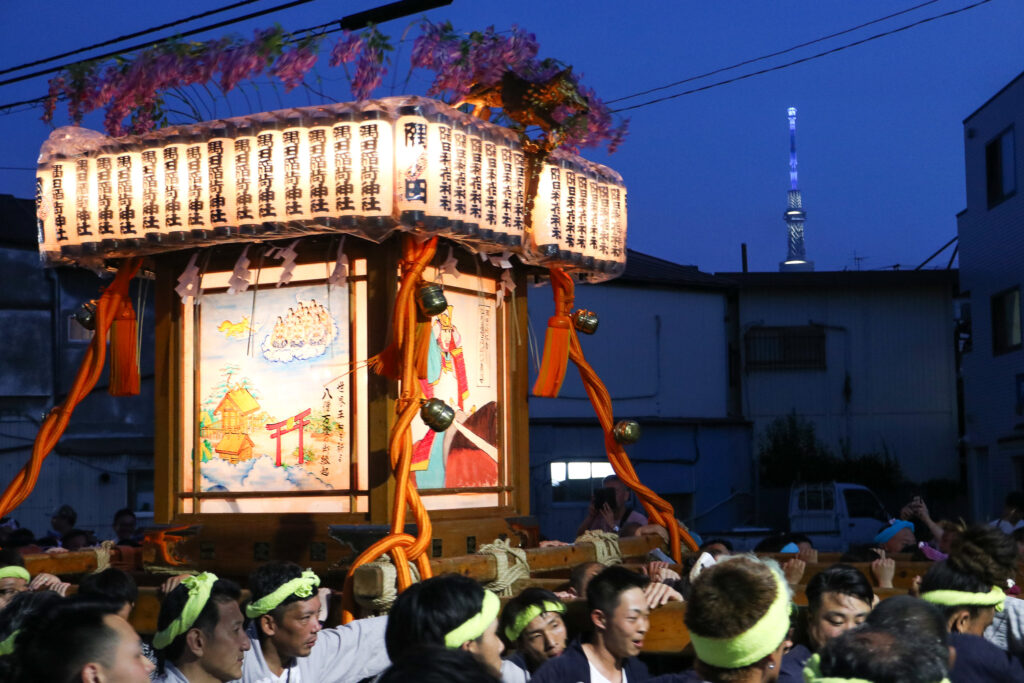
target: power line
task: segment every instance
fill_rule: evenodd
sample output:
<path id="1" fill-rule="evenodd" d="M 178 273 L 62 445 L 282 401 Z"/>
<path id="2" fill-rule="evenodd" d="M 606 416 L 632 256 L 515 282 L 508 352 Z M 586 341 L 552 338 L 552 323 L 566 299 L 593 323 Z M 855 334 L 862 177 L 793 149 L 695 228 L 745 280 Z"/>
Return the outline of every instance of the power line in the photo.
<path id="1" fill-rule="evenodd" d="M 142 49 L 167 40 L 166 38 L 155 41 L 149 41 L 99 55 L 86 60 L 80 60 L 71 62 L 0 81 L 0 86 L 6 85 L 57 72 L 86 61 L 95 61 Z M 247 14 L 236 18 L 223 20 L 215 23 L 176 34 L 174 38 L 183 38 L 262 16 L 313 2 L 315 0 L 291 0 L 286 3 Z"/>
<path id="2" fill-rule="evenodd" d="M 828 50 L 782 64 L 752 72 L 714 83 L 658 98 L 638 104 L 611 110 L 612 113 L 618 113 L 639 108 L 718 87 L 779 70 L 810 61 L 870 42 L 877 39 L 905 31 L 923 24 L 967 11 L 988 3 L 992 0 L 980 0 L 973 4 L 914 22 L 910 24 L 862 39 Z"/>
<path id="3" fill-rule="evenodd" d="M 795 45 L 789 48 L 758 57 L 745 60 L 729 66 L 723 67 L 698 75 L 622 97 L 606 101 L 606 105 L 655 92 L 720 73 L 785 54 L 801 48 L 825 41 L 916 10 L 939 1 L 940 0 L 927 0 L 915 6 L 873 20 L 856 26 L 809 41 Z"/>
<path id="4" fill-rule="evenodd" d="M 154 32 L 173 27 L 259 1 L 260 0 L 240 0 L 228 5 L 184 18 L 124 35 L 85 47 L 26 63 L 21 65 L 0 70 L 0 75 L 47 63 L 102 47 L 139 37 Z"/>

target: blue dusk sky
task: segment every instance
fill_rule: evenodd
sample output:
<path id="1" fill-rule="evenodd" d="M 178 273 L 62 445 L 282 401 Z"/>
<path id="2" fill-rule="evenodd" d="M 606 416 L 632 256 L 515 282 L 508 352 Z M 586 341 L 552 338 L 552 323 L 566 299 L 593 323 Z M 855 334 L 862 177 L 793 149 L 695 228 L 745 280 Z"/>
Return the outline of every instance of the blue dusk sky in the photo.
<path id="1" fill-rule="evenodd" d="M 450 20 L 460 31 L 517 25 L 537 34 L 542 55 L 566 61 L 604 100 L 613 100 L 774 53 L 916 7 L 901 15 L 774 57 L 610 105 L 629 106 L 805 58 L 958 9 L 975 7 L 802 63 L 632 110 L 629 137 L 615 155 L 589 149 L 584 155 L 621 171 L 630 191 L 630 248 L 710 271 L 740 270 L 740 243 L 748 243 L 751 270 L 776 270 L 786 251 L 786 229 L 782 219 L 789 182 L 787 107 L 797 107 L 800 185 L 807 213 L 806 252 L 819 269 L 914 267 L 956 234 L 956 213 L 964 208 L 963 120 L 1024 69 L 1024 4 L 1011 0 L 877 0 L 719 0 L 704 3 L 603 0 L 553 2 L 549 0 L 458 0 L 426 15 L 434 21 Z M 0 68 L 7 68 L 226 5 L 228 1 L 179 0 L 169 3 L 116 0 L 52 0 L 44 4 L 5 2 L 0 9 Z M 32 197 L 36 155 L 49 132 L 37 107 L 0 112 L 0 193 Z M 316 1 L 194 37 L 203 40 L 234 33 L 244 35 L 277 22 L 290 32 L 322 24 L 383 3 Z M 416 71 L 405 89 L 410 42 L 404 42 L 377 96 L 425 91 L 427 72 Z M 327 37 L 312 84 L 338 101 L 351 99 L 342 71 L 327 67 L 326 53 L 336 36 Z M 303 88 L 285 96 L 264 82 L 251 92 L 267 109 L 318 104 L 321 100 Z M 45 95 L 47 76 L 0 86 L 0 105 Z M 189 28 L 281 4 L 275 0 L 258 0 L 236 10 L 185 25 Z M 249 113 L 244 99 L 217 102 L 216 117 Z M 416 17 L 383 24 L 396 43 Z M 86 118 L 86 127 L 101 129 L 101 115 Z M 63 105 L 58 105 L 56 123 L 68 123 Z M 931 265 L 946 265 L 948 252 Z"/>

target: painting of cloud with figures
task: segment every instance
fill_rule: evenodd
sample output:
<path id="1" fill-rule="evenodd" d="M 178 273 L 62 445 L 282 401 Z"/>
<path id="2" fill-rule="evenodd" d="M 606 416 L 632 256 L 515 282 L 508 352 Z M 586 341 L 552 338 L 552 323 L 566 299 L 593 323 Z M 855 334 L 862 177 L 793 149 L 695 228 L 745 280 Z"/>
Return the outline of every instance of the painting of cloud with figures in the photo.
<path id="1" fill-rule="evenodd" d="M 347 287 L 327 287 L 323 284 L 298 284 L 266 288 L 237 295 L 226 292 L 203 295 L 198 309 L 199 349 L 197 423 L 200 431 L 196 451 L 200 458 L 198 490 L 205 492 L 259 492 L 348 490 L 353 472 L 350 451 L 349 320 L 349 292 Z"/>

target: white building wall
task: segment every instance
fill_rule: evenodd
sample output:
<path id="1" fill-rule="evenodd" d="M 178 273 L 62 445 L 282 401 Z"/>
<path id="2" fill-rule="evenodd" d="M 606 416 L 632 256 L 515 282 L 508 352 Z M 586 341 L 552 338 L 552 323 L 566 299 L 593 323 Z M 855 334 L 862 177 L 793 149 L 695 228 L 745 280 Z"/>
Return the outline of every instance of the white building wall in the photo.
<path id="1" fill-rule="evenodd" d="M 838 455 L 842 441 L 848 441 L 852 455 L 886 451 L 899 460 L 907 477 L 913 481 L 958 477 L 956 380 L 951 291 L 949 287 L 922 287 L 823 289 L 810 287 L 777 289 L 746 287 L 740 294 L 740 319 L 743 333 L 755 326 L 801 326 L 818 323 L 826 328 L 826 370 L 743 370 L 744 410 L 753 421 L 756 440 L 772 420 L 794 412 L 815 422 L 818 437 Z"/>
<path id="2" fill-rule="evenodd" d="M 969 456 L 969 472 L 975 517 L 982 518 L 995 516 L 1007 491 L 1024 489 L 1024 418 L 1021 414 L 1016 393 L 1016 376 L 1024 373 L 1024 349 L 994 356 L 992 345 L 991 295 L 1016 286 L 1024 290 L 1024 78 L 1019 77 L 964 122 L 964 139 L 967 207 L 958 217 L 961 288 L 969 297 L 971 315 L 972 350 L 963 356 L 963 371 L 965 414 L 965 439 Z M 1010 125 L 1014 125 L 1016 194 L 990 209 L 987 204 L 985 146 Z"/>

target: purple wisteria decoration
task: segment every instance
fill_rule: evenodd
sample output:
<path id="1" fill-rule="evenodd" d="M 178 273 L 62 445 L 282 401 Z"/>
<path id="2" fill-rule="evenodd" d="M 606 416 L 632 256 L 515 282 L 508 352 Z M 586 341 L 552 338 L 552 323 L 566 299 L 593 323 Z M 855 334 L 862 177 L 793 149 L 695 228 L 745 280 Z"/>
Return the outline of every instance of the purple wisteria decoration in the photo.
<path id="1" fill-rule="evenodd" d="M 534 141 L 542 149 L 566 148 L 573 150 L 605 144 L 613 152 L 626 134 L 626 121 L 616 126 L 606 105 L 564 64 L 554 59 L 538 59 L 539 46 L 534 35 L 518 27 L 500 33 L 493 28 L 461 35 L 449 23 L 435 24 L 425 20 L 412 47 L 411 66 L 435 72 L 427 95 L 447 100 L 451 105 L 471 107 L 474 115 L 487 119 L 495 118 L 519 130 L 522 137 L 539 128 L 543 134 Z M 244 82 L 264 75 L 281 82 L 286 92 L 300 86 L 318 62 L 321 36 L 294 38 L 278 27 L 256 31 L 251 39 L 225 38 L 203 42 L 166 41 L 128 57 L 76 64 L 51 79 L 42 120 L 52 122 L 58 100 L 66 99 L 69 119 L 77 125 L 87 113 L 104 108 L 104 128 L 112 136 L 143 133 L 167 123 L 163 94 L 192 85 L 215 84 L 226 94 Z M 388 37 L 372 26 L 359 33 L 345 32 L 329 49 L 328 66 L 344 68 L 355 100 L 370 99 L 388 71 L 392 49 Z"/>

